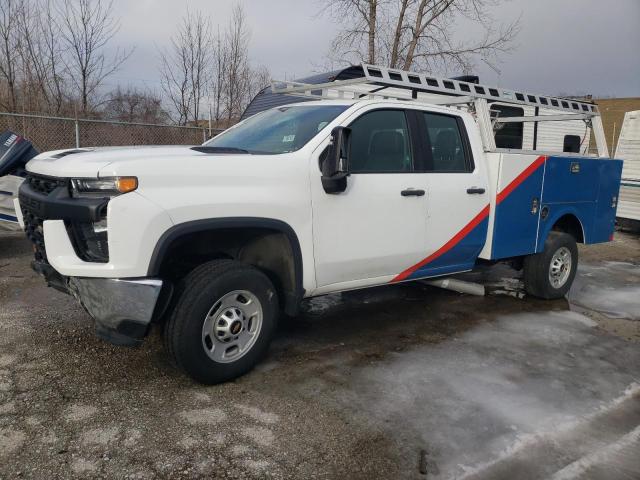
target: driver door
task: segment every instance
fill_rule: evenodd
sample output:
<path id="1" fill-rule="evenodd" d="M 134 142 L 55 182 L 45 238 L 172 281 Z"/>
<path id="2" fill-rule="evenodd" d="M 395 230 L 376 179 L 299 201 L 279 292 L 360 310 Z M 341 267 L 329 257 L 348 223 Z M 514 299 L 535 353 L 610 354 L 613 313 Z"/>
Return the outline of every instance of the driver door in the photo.
<path id="1" fill-rule="evenodd" d="M 424 254 L 426 227 L 426 174 L 414 172 L 414 156 L 408 118 L 404 109 L 385 108 L 365 111 L 348 125 L 351 129 L 350 174 L 345 192 L 328 195 L 323 189 L 317 161 L 311 162 L 311 175 L 315 266 L 318 293 L 383 283 L 390 280 L 400 271 L 421 259 Z M 316 161 L 325 144 L 316 151 Z"/>

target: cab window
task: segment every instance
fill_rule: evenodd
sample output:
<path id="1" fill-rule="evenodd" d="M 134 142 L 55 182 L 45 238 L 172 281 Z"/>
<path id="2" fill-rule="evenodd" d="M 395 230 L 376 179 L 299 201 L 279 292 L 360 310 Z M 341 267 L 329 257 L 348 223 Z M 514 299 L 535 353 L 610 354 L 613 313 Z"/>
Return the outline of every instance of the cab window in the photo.
<path id="1" fill-rule="evenodd" d="M 350 172 L 355 173 L 399 173 L 412 171 L 412 156 L 407 122 L 404 110 L 393 110 L 389 109 L 372 111 L 364 114 L 356 120 L 349 126 L 351 130 L 350 141 Z"/>
<path id="2" fill-rule="evenodd" d="M 473 170 L 471 155 L 462 120 L 458 117 L 448 115 L 424 112 L 423 116 L 427 132 L 427 154 L 431 153 L 431 159 L 427 158 L 425 169 L 430 172 L 469 172 Z"/>

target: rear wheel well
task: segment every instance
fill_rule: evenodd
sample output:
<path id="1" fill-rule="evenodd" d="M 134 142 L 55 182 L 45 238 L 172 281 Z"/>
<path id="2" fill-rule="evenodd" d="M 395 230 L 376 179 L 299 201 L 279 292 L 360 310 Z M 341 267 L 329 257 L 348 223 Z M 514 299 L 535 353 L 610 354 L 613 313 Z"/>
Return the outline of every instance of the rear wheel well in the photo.
<path id="1" fill-rule="evenodd" d="M 551 231 L 557 231 L 566 233 L 572 235 L 577 243 L 584 243 L 584 234 L 582 224 L 576 216 L 572 214 L 566 214 L 558 219 L 554 224 Z"/>
<path id="2" fill-rule="evenodd" d="M 257 226 L 243 226 L 237 225 L 218 228 L 192 229 L 183 229 L 184 233 L 170 236 L 156 248 L 150 269 L 148 274 L 176 283 L 198 266 L 215 259 L 233 259 L 255 267 L 267 275 L 277 289 L 281 307 L 287 314 L 295 315 L 302 296 L 302 269 L 300 249 L 295 233 L 273 228 Z"/>

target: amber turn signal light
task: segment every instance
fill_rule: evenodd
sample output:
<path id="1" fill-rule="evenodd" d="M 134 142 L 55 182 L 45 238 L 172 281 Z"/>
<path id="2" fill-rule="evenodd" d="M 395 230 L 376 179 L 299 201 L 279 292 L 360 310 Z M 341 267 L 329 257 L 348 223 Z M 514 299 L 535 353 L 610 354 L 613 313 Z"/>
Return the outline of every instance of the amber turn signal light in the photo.
<path id="1" fill-rule="evenodd" d="M 136 190 L 138 186 L 138 181 L 136 177 L 118 177 L 116 181 L 116 186 L 117 190 L 121 193 L 127 193 Z"/>

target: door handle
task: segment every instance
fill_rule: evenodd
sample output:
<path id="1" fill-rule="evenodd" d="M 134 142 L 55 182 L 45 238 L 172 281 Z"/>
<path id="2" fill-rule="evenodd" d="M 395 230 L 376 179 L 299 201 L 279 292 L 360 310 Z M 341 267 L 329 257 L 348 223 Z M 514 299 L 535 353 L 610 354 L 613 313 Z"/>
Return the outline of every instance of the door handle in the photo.
<path id="1" fill-rule="evenodd" d="M 467 194 L 484 194 L 485 192 L 485 188 L 473 187 L 466 189 Z"/>
<path id="2" fill-rule="evenodd" d="M 412 196 L 423 196 L 425 195 L 425 191 L 421 189 L 417 189 L 409 188 L 411 189 L 406 189 L 400 192 L 403 197 Z"/>

